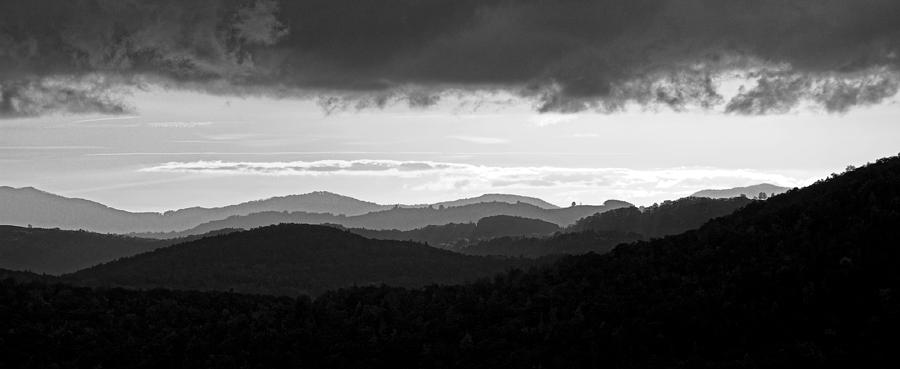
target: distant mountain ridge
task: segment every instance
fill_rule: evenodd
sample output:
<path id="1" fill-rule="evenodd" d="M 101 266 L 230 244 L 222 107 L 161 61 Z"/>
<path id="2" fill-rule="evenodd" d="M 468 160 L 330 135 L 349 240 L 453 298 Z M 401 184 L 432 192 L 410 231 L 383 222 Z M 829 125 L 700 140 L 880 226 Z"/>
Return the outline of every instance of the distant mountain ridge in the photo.
<path id="1" fill-rule="evenodd" d="M 726 216 L 756 201 L 746 198 L 715 199 L 688 197 L 647 208 L 624 207 L 584 217 L 561 232 L 545 238 L 523 237 L 505 237 L 495 238 L 472 244 L 457 251 L 473 255 L 496 255 L 516 257 L 539 257 L 557 254 L 583 254 L 589 252 L 601 254 L 608 252 L 618 245 L 681 233 L 699 228 L 708 221 L 722 216 Z"/>
<path id="2" fill-rule="evenodd" d="M 0 224 L 23 226 L 30 225 L 43 228 L 81 229 L 105 233 L 158 232 L 188 229 L 203 223 L 236 215 L 243 215 L 266 211 L 300 211 L 352 215 L 357 215 L 392 208 L 389 206 L 381 205 L 327 192 L 314 192 L 305 194 L 276 197 L 215 208 L 194 207 L 160 213 L 150 212 L 130 212 L 114 208 L 89 200 L 64 197 L 36 189 L 32 187 L 14 188 L 0 186 Z"/>
<path id="3" fill-rule="evenodd" d="M 347 228 L 363 228 L 371 230 L 390 230 L 409 231 L 431 225 L 442 225 L 454 223 L 473 223 L 485 217 L 504 215 L 539 220 L 556 224 L 561 227 L 573 224 L 578 220 L 587 216 L 633 205 L 621 201 L 611 200 L 597 206 L 578 206 L 554 209 L 544 209 L 530 204 L 520 203 L 493 202 L 441 208 L 428 207 L 420 208 L 408 208 L 400 207 L 354 216 L 338 216 L 327 214 L 299 212 L 264 212 L 241 216 L 234 216 L 224 219 L 205 223 L 191 229 L 179 232 L 161 233 L 140 233 L 134 235 L 142 237 L 160 238 L 183 237 L 227 228 L 248 229 L 283 223 L 322 224 L 335 224 Z"/>
<path id="4" fill-rule="evenodd" d="M 214 208 L 193 207 L 159 213 L 151 212 L 131 212 L 113 208 L 94 201 L 60 196 L 30 187 L 16 188 L 1 186 L 0 191 L 0 224 L 76 230 L 81 229 L 103 233 L 158 233 L 188 230 L 203 224 L 236 216 L 244 216 L 257 213 L 280 212 L 315 214 L 320 218 L 339 217 L 352 217 L 397 209 L 425 209 L 433 207 L 455 208 L 479 204 L 500 202 L 510 205 L 522 203 L 546 210 L 556 210 L 560 208 L 539 199 L 517 195 L 489 194 L 478 197 L 427 205 L 384 205 L 323 191 L 277 197 Z M 473 219 L 466 217 L 465 221 L 476 221 L 482 217 L 501 214 L 487 213 Z M 418 224 L 404 229 L 416 228 L 424 224 Z"/>
<path id="5" fill-rule="evenodd" d="M 691 195 L 693 197 L 701 197 L 717 199 L 722 198 L 729 198 L 745 196 L 749 198 L 757 197 L 760 193 L 764 193 L 768 196 L 780 194 L 787 192 L 789 188 L 766 183 L 743 187 L 738 187 L 727 189 L 708 189 L 699 191 Z"/>
<path id="6" fill-rule="evenodd" d="M 559 209 L 560 207 L 538 198 L 517 195 L 503 194 L 485 194 L 480 196 L 450 201 L 439 202 L 432 205 L 433 206 L 439 206 L 450 207 L 470 205 L 479 203 L 496 202 L 503 202 L 513 204 L 520 202 L 528 204 L 545 209 Z"/>

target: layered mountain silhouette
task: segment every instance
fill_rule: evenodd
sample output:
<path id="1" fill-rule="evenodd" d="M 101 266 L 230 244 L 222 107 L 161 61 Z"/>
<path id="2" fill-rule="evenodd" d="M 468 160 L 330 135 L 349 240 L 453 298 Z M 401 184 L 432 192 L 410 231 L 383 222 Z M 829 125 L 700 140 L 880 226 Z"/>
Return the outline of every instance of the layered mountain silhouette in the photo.
<path id="1" fill-rule="evenodd" d="M 611 200 L 600 206 L 589 206 L 561 209 L 540 199 L 515 195 L 491 194 L 478 197 L 429 205 L 382 205 L 328 192 L 318 192 L 278 197 L 215 208 L 194 207 L 160 213 L 148 212 L 130 212 L 113 208 L 88 200 L 59 196 L 29 187 L 22 188 L 0 187 L 0 224 L 76 230 L 81 229 L 101 233 L 140 234 L 180 232 L 179 236 L 206 233 L 194 231 L 184 232 L 193 228 L 216 230 L 207 224 L 231 217 L 272 218 L 271 213 L 292 213 L 294 217 L 310 218 L 305 223 L 333 223 L 353 227 L 409 230 L 429 225 L 456 222 L 474 222 L 481 218 L 496 215 L 509 215 L 544 219 L 560 225 L 568 225 L 583 216 L 611 208 L 631 205 L 624 202 Z M 413 222 L 402 224 L 404 217 L 414 217 L 432 210 L 452 208 L 465 208 L 447 216 L 431 216 L 429 222 Z M 248 227 L 233 219 L 236 228 L 247 228 L 280 223 L 251 219 L 246 221 Z M 382 222 L 369 220 L 377 213 L 390 219 Z M 355 223 L 344 224 L 343 218 L 355 219 Z M 541 217 L 530 216 L 545 211 L 549 214 Z M 497 204 L 503 206 L 493 206 L 485 204 Z M 470 215 L 459 215 L 466 212 Z"/>
<path id="2" fill-rule="evenodd" d="M 437 249 L 413 242 L 368 239 L 358 235 L 331 227 L 300 224 L 283 224 L 199 239 L 89 268 L 65 277 L 82 283 L 143 288 L 163 287 L 181 289 L 218 290 L 289 295 L 317 294 L 329 289 L 359 285 L 386 285 L 414 287 L 437 283 L 458 283 L 492 275 L 513 267 L 520 267 L 531 263 L 524 260 L 472 257 Z"/>
<path id="3" fill-rule="evenodd" d="M 754 201 L 744 197 L 740 197 L 716 199 L 696 197 L 689 197 L 671 201 L 666 201 L 661 204 L 641 209 L 633 207 L 616 209 L 611 211 L 592 215 L 579 220 L 566 230 L 573 232 L 588 231 L 603 232 L 612 231 L 637 233 L 649 238 L 672 235 L 698 228 L 711 219 L 730 214 Z"/>
<path id="4" fill-rule="evenodd" d="M 0 300 L 0 309 L 9 318 L 0 320 L 7 355 L 0 356 L 1 366 L 60 366 L 115 367 L 127 362 L 136 367 L 385 367 L 533 367 L 556 368 L 589 367 L 651 368 L 800 367 L 897 367 L 900 298 L 900 247 L 900 159 L 895 156 L 769 200 L 753 202 L 694 231 L 615 248 L 610 254 L 567 257 L 554 265 L 525 272 L 516 270 L 470 284 L 409 289 L 381 286 L 350 288 L 325 293 L 314 300 L 216 293 L 90 289 L 38 283 L 0 282 Z M 231 260 L 234 248 L 266 247 L 265 234 L 282 228 L 295 235 L 299 225 L 237 233 L 247 240 L 217 247 L 214 237 L 196 241 L 191 249 L 222 250 L 218 260 Z M 314 228 L 330 236 L 343 231 L 330 228 Z M 175 271 L 202 260 L 187 258 Z M 151 281 L 160 274 L 141 274 Z"/>
<path id="5" fill-rule="evenodd" d="M 591 252 L 600 254 L 608 252 L 620 244 L 680 233 L 697 228 L 712 219 L 730 214 L 754 201 L 743 197 L 723 199 L 695 198 L 691 197 L 672 201 L 666 201 L 661 204 L 645 208 L 627 207 L 596 214 L 580 219 L 573 225 L 565 229 L 565 233 L 542 238 L 530 237 L 502 237 L 479 242 L 460 249 L 463 253 L 475 255 L 494 255 L 536 257 L 558 254 L 581 254 Z"/>
<path id="6" fill-rule="evenodd" d="M 400 207 L 354 216 L 340 216 L 329 214 L 298 212 L 263 212 L 242 216 L 235 216 L 202 224 L 187 231 L 163 233 L 140 233 L 135 236 L 158 238 L 183 237 L 227 228 L 248 229 L 281 223 L 334 224 L 349 228 L 363 228 L 371 230 L 393 230 L 408 231 L 432 225 L 444 225 L 454 223 L 473 223 L 485 217 L 501 215 L 535 219 L 561 226 L 567 226 L 586 216 L 633 205 L 620 201 L 610 200 L 599 206 L 577 206 L 555 209 L 545 209 L 521 202 L 517 203 L 496 202 L 482 203 L 452 207 L 426 207 L 408 208 Z"/>
<path id="7" fill-rule="evenodd" d="M 0 225 L 0 268 L 54 275 L 69 273 L 98 264 L 172 245 L 176 243 L 185 242 L 219 233 L 226 233 L 230 230 L 221 230 L 208 234 L 182 238 L 160 240 L 156 239 L 145 239 L 120 235 L 53 229 L 29 228 Z"/>
<path id="8" fill-rule="evenodd" d="M 314 192 L 306 194 L 278 197 L 217 208 L 205 208 L 195 207 L 161 213 L 145 212 L 134 213 L 112 208 L 89 200 L 63 197 L 28 187 L 22 188 L 0 187 L 0 224 L 23 226 L 31 225 L 44 228 L 81 229 L 104 233 L 163 232 L 187 229 L 203 223 L 236 215 L 242 215 L 267 211 L 292 211 L 315 212 L 349 215 L 357 215 L 391 208 L 390 206 L 380 205 L 326 192 Z"/>
<path id="9" fill-rule="evenodd" d="M 754 198 L 759 197 L 760 193 L 765 193 L 767 197 L 769 197 L 783 193 L 789 190 L 789 188 L 765 183 L 761 184 L 743 187 L 738 187 L 727 189 L 709 189 L 699 191 L 691 195 L 692 197 L 719 198 L 726 198 L 741 197 Z"/>

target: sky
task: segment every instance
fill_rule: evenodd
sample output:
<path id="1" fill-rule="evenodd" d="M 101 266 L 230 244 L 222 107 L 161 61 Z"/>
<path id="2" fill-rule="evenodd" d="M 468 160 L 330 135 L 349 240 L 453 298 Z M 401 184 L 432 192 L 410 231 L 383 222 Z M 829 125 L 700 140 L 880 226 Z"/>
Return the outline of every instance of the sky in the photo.
<path id="1" fill-rule="evenodd" d="M 682 197 L 702 189 L 769 183 L 790 187 L 807 185 L 836 171 L 898 153 L 900 110 L 900 2 L 893 0 L 557 0 L 417 0 L 314 0 L 292 1 L 258 0 L 37 0 L 0 3 L 0 186 L 31 186 L 61 195 L 86 198 L 131 211 L 158 211 L 195 206 L 218 206 L 267 197 L 324 190 L 381 203 L 427 203 L 491 193 L 512 193 L 539 197 L 559 205 L 619 199 L 642 205 Z"/>
<path id="2" fill-rule="evenodd" d="M 900 141 L 900 105 L 892 103 L 841 114 L 794 113 L 760 118 L 699 112 L 683 113 L 638 111 L 615 114 L 541 114 L 518 104 L 465 111 L 455 105 L 422 110 L 399 107 L 368 111 L 327 114 L 315 102 L 296 99 L 234 98 L 179 91 L 157 90 L 132 96 L 139 103 L 139 114 L 116 116 L 94 115 L 59 115 L 0 121 L 0 184 L 17 187 L 31 186 L 62 195 L 95 200 L 114 207 L 136 211 L 159 211 L 194 206 L 215 206 L 275 196 L 325 190 L 380 203 L 428 203 L 489 193 L 512 193 L 539 197 L 561 206 L 573 202 L 596 204 L 611 198 L 643 205 L 681 197 L 706 188 L 725 188 L 766 182 L 789 187 L 806 185 L 829 174 L 885 156 L 895 155 Z"/>

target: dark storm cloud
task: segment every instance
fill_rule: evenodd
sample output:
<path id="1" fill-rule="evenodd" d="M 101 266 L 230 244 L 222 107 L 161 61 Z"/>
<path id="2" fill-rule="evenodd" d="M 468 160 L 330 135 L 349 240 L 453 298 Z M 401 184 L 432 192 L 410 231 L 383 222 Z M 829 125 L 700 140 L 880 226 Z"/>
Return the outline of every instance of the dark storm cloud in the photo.
<path id="1" fill-rule="evenodd" d="M 897 93 L 900 62 L 900 2 L 893 0 L 332 0 L 34 0 L 0 2 L 0 84 L 3 95 L 0 116 L 34 115 L 50 111 L 86 111 L 115 112 L 125 109 L 116 99 L 85 83 L 114 80 L 126 85 L 140 82 L 226 94 L 315 95 L 326 110 L 383 106 L 401 101 L 415 107 L 431 107 L 447 94 L 468 95 L 505 91 L 534 101 L 539 111 L 618 111 L 630 103 L 646 106 L 666 106 L 676 110 L 698 107 L 742 114 L 779 113 L 806 102 L 832 112 L 843 112 L 855 106 L 879 103 Z M 745 81 L 741 90 L 731 96 L 722 91 L 722 81 L 730 76 Z"/>
<path id="2" fill-rule="evenodd" d="M 92 113 L 119 114 L 131 111 L 130 107 L 122 101 L 120 84 L 107 82 L 102 78 L 93 78 L 79 79 L 59 77 L 10 82 L 0 81 L 0 118 L 16 118 L 34 116 L 52 112 L 75 113 Z"/>

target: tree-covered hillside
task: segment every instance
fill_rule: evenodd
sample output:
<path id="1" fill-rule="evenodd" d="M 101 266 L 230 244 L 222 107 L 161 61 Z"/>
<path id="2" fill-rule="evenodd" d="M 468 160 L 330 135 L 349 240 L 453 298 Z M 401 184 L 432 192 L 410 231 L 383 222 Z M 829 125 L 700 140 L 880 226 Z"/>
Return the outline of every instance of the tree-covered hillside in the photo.
<path id="1" fill-rule="evenodd" d="M 70 231 L 66 230 L 8 226 L 0 225 L 0 268 L 56 275 L 74 272 L 84 268 L 164 247 L 213 235 L 232 232 L 234 230 L 224 229 L 200 235 L 162 240 L 141 238 L 110 234 L 103 234 L 84 231 Z"/>
<path id="2" fill-rule="evenodd" d="M 334 227 L 297 224 L 283 224 L 244 231 L 225 234 L 184 243 L 89 268 L 66 276 L 70 280 L 92 285 L 209 290 L 292 295 L 320 293 L 329 289 L 359 285 L 388 284 L 393 286 L 416 287 L 434 283 L 459 283 L 494 274 L 532 263 L 525 260 L 466 256 L 412 242 L 368 239 Z"/>
<path id="3" fill-rule="evenodd" d="M 392 230 L 373 230 L 361 228 L 352 228 L 347 230 L 368 238 L 378 239 L 407 240 L 426 243 L 434 247 L 453 250 L 458 250 L 478 241 L 502 237 L 548 236 L 561 229 L 555 224 L 536 219 L 531 219 L 512 216 L 498 215 L 479 219 L 477 223 L 453 223 L 442 225 L 432 225 L 408 231 Z"/>
<path id="4" fill-rule="evenodd" d="M 723 199 L 717 199 L 693 197 L 689 197 L 667 202 L 646 208 L 642 210 L 634 207 L 623 208 L 597 214 L 581 219 L 567 230 L 572 232 L 585 231 L 604 232 L 608 231 L 631 232 L 638 233 L 650 238 L 677 234 L 690 230 L 698 228 L 711 219 L 729 214 L 754 201 L 743 197 Z"/>
<path id="5" fill-rule="evenodd" d="M 745 198 L 720 199 L 695 198 L 691 197 L 672 201 L 642 209 L 626 207 L 595 214 L 581 219 L 560 233 L 547 237 L 533 237 L 511 236 L 484 240 L 459 249 L 460 252 L 473 255 L 490 255 L 536 257 L 565 254 L 574 255 L 592 252 L 601 254 L 608 252 L 618 245 L 679 233 L 698 228 L 709 220 L 729 214 L 753 201 Z"/>

